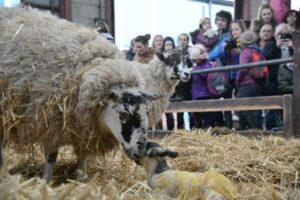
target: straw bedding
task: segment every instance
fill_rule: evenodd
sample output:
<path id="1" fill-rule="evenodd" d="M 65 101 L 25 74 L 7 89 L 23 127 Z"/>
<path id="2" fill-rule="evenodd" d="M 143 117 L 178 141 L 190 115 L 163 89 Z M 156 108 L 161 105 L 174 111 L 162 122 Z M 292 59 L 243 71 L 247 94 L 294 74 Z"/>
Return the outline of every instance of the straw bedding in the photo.
<path id="1" fill-rule="evenodd" d="M 257 200 L 284 199 L 296 200 L 300 198 L 299 176 L 300 162 L 300 139 L 285 139 L 280 137 L 270 136 L 258 138 L 251 138 L 239 135 L 212 136 L 204 132 L 199 131 L 195 132 L 178 131 L 173 134 L 157 141 L 162 145 L 179 152 L 178 158 L 172 160 L 168 159 L 173 169 L 202 172 L 209 170 L 217 170 L 229 178 L 237 185 L 239 193 L 237 199 Z M 147 186 L 145 173 L 141 167 L 126 159 L 121 151 L 114 152 L 104 160 L 100 159 L 89 160 L 88 170 L 93 178 L 87 183 L 80 183 L 66 179 L 72 177 L 75 166 L 72 149 L 67 147 L 61 150 L 57 165 L 54 171 L 58 176 L 54 177 L 55 183 L 48 185 L 39 178 L 32 178 L 33 174 L 40 174 L 43 157 L 40 153 L 39 148 L 35 148 L 35 156 L 28 157 L 24 155 L 15 154 L 11 148 L 6 147 L 4 156 L 7 163 L 0 174 L 0 199 L 171 199 L 154 192 Z M 8 176 L 7 169 L 13 174 Z"/>

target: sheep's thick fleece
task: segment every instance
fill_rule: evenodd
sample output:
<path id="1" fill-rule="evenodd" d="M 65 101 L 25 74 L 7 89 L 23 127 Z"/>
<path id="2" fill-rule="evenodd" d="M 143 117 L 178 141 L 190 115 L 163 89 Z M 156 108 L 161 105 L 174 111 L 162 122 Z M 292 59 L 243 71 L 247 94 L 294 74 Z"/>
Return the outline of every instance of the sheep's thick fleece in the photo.
<path id="1" fill-rule="evenodd" d="M 79 99 L 79 86 L 86 84 L 82 80 L 86 71 L 86 66 L 98 57 L 115 59 L 121 57 L 121 53 L 117 47 L 108 41 L 95 31 L 58 18 L 48 13 L 44 13 L 34 9 L 16 7 L 18 8 L 0 8 L 0 115 L 2 119 L 0 125 L 0 139 L 8 140 L 13 139 L 21 146 L 39 141 L 54 146 L 73 143 L 84 153 L 103 153 L 108 149 L 116 146 L 117 142 L 108 129 L 95 118 L 85 124 L 81 123 L 79 111 L 76 106 L 80 104 Z M 105 93 L 113 86 L 115 82 L 108 82 L 104 91 L 97 92 L 97 98 L 102 100 L 96 105 L 91 102 L 89 113 L 95 117 L 98 116 L 106 102 Z M 116 74 L 107 74 L 109 80 L 113 75 L 117 79 L 122 79 L 124 85 L 133 85 L 128 78 L 118 78 Z M 96 84 L 96 80 L 86 80 L 90 83 Z M 96 149 L 88 147 L 94 145 Z M 93 84 L 88 85 L 93 88 Z"/>

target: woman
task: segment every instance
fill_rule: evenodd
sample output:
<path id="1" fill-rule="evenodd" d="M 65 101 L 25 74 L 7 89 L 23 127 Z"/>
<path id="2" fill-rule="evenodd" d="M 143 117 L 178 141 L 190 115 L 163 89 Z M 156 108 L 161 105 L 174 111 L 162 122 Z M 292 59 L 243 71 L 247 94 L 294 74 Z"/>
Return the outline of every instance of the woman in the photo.
<path id="1" fill-rule="evenodd" d="M 145 63 L 145 64 L 150 62 L 153 58 L 156 51 L 153 48 L 149 47 L 150 34 L 145 34 L 147 35 L 141 35 L 136 37 L 135 40 L 134 45 L 135 53 L 136 53 L 133 59 L 133 60 L 141 63 Z"/>
<path id="2" fill-rule="evenodd" d="M 158 34 L 154 36 L 153 39 L 152 44 L 152 48 L 153 48 L 158 52 L 160 52 L 163 46 L 163 39 L 164 39 L 162 35 L 160 34 Z"/>
<path id="3" fill-rule="evenodd" d="M 284 22 L 289 25 L 291 26 L 292 30 L 292 36 L 293 34 L 292 39 L 295 40 L 300 40 L 300 13 L 298 11 L 294 10 L 289 10 L 286 16 L 285 17 Z"/>
<path id="4" fill-rule="evenodd" d="M 166 36 L 163 41 L 162 50 L 163 53 L 173 49 L 175 49 L 175 43 L 172 37 Z M 169 130 L 173 130 L 174 128 L 174 120 L 173 113 L 165 113 L 166 117 L 167 129 Z"/>
<path id="5" fill-rule="evenodd" d="M 231 23 L 229 29 L 229 33 L 230 39 L 224 43 L 224 49 L 221 54 L 221 61 L 224 66 L 229 65 L 238 65 L 239 63 L 240 49 L 240 42 L 239 38 L 244 31 L 246 31 L 246 24 L 241 20 L 236 20 Z M 230 88 L 227 94 L 225 94 L 224 98 L 232 98 L 233 89 L 235 88 L 235 83 L 237 74 L 237 70 L 233 70 L 229 72 L 229 84 L 230 84 L 229 88 Z M 225 114 L 225 121 L 226 127 L 231 128 L 233 127 L 232 117 L 232 113 L 230 111 L 226 111 Z"/>

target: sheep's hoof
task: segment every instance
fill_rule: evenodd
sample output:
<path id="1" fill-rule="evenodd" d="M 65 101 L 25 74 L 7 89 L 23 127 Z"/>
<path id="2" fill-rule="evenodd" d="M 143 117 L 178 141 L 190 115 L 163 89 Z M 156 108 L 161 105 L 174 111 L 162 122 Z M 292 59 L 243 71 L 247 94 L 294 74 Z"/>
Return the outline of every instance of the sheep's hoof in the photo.
<path id="1" fill-rule="evenodd" d="M 89 181 L 89 178 L 87 174 L 82 172 L 81 170 L 78 170 L 76 179 L 77 181 L 85 183 Z"/>
<path id="2" fill-rule="evenodd" d="M 46 181 L 48 183 L 51 181 L 52 177 L 51 175 L 44 175 L 42 179 Z"/>

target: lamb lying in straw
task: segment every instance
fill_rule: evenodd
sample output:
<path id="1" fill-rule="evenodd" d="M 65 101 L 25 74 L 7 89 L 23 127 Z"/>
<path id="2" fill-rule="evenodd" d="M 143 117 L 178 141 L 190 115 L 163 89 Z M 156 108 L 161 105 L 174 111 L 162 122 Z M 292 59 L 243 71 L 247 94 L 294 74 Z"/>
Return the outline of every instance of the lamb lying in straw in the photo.
<path id="1" fill-rule="evenodd" d="M 198 173 L 175 170 L 171 170 L 166 161 L 165 157 L 168 156 L 172 158 L 177 157 L 178 153 L 162 147 L 158 144 L 153 142 L 147 142 L 145 156 L 136 161 L 137 164 L 144 167 L 148 175 L 148 183 L 151 188 L 157 190 L 161 193 L 166 195 L 170 197 L 181 199 L 192 199 L 215 200 L 231 200 L 235 199 L 236 189 L 233 183 L 227 178 L 223 175 L 217 172 L 211 171 L 203 173 Z"/>

